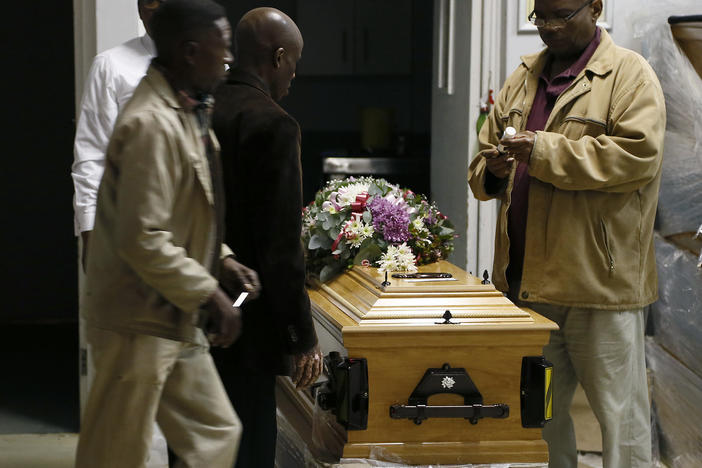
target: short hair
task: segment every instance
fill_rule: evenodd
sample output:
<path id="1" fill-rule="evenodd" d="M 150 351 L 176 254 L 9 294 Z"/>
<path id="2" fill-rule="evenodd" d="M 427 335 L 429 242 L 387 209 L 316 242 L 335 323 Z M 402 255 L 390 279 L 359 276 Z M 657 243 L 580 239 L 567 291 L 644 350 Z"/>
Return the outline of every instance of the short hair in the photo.
<path id="1" fill-rule="evenodd" d="M 181 42 L 192 39 L 196 33 L 212 28 L 217 20 L 227 16 L 224 7 L 212 0 L 168 0 L 155 12 L 151 20 L 151 31 L 159 59 L 166 63 L 170 62 L 176 46 Z"/>

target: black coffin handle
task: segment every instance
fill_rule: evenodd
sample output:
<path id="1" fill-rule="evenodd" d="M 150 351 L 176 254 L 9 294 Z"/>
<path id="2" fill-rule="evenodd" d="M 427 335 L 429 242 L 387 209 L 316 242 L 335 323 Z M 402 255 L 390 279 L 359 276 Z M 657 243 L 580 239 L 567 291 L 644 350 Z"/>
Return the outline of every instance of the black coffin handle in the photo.
<path id="1" fill-rule="evenodd" d="M 316 400 L 324 411 L 330 410 L 336 417 L 338 423 L 348 430 L 367 430 L 369 397 L 367 361 L 363 358 L 358 359 L 343 357 L 337 352 L 331 352 L 324 360 L 325 373 L 328 377 L 328 381 L 315 387 Z"/>
<path id="2" fill-rule="evenodd" d="M 422 379 L 409 397 L 407 405 L 391 405 L 390 410 L 390 417 L 394 419 L 411 419 L 418 425 L 428 418 L 466 418 L 474 425 L 482 418 L 507 418 L 509 414 L 509 405 L 503 404 L 483 405 L 483 397 L 464 368 L 452 368 L 446 363 L 440 368 L 431 368 L 426 371 Z M 428 399 L 433 395 L 446 393 L 462 395 L 464 399 L 464 406 L 451 406 L 427 405 Z"/>

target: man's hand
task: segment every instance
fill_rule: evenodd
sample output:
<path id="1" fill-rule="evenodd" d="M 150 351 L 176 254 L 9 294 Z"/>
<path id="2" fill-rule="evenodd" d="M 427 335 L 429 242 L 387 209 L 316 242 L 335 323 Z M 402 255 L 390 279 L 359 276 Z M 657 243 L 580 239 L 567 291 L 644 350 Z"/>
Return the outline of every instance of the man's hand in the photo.
<path id="1" fill-rule="evenodd" d="M 518 132 L 513 138 L 502 140 L 501 143 L 505 149 L 508 161 L 511 158 L 523 163 L 528 164 L 532 153 L 536 138 L 536 133 L 531 131 Z"/>
<path id="2" fill-rule="evenodd" d="M 238 307 L 234 307 L 232 299 L 219 286 L 205 305 L 205 309 L 209 312 L 209 320 L 207 326 L 207 330 L 208 338 L 212 346 L 228 348 L 240 335 L 242 328 L 242 321 L 241 312 Z"/>
<path id="3" fill-rule="evenodd" d="M 293 356 L 293 374 L 291 377 L 293 384 L 298 388 L 304 388 L 309 386 L 314 383 L 322 371 L 323 365 L 323 357 L 317 344 L 312 349 L 304 353 L 300 353 Z"/>
<path id="4" fill-rule="evenodd" d="M 82 231 L 81 234 L 82 244 L 81 261 L 84 274 L 87 272 L 87 252 L 91 231 Z"/>
<path id="5" fill-rule="evenodd" d="M 508 159 L 505 154 L 500 153 L 497 149 L 490 149 L 482 152 L 481 155 L 485 158 L 487 170 L 499 179 L 503 179 L 509 176 L 513 163 L 513 159 Z"/>
<path id="6" fill-rule="evenodd" d="M 261 289 L 260 281 L 257 273 L 253 270 L 238 262 L 231 257 L 227 257 L 222 261 L 221 282 L 224 287 L 231 293 L 244 291 L 250 293 L 246 300 L 251 300 L 258 297 Z"/>

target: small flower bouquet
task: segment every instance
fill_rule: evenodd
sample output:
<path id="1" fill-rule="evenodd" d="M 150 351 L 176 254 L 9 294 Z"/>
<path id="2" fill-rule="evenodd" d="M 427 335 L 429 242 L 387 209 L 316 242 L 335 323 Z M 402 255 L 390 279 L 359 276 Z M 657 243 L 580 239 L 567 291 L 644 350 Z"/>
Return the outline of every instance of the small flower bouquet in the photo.
<path id="1" fill-rule="evenodd" d="M 416 266 L 431 263 L 446 258 L 453 249 L 454 229 L 447 217 L 440 213 L 435 204 L 430 204 L 424 196 L 389 183 L 385 180 L 368 177 L 329 181 L 316 195 L 314 201 L 303 210 L 302 240 L 306 249 L 307 274 L 318 277 L 323 283 L 353 265 L 376 266 L 382 271 L 416 271 Z"/>

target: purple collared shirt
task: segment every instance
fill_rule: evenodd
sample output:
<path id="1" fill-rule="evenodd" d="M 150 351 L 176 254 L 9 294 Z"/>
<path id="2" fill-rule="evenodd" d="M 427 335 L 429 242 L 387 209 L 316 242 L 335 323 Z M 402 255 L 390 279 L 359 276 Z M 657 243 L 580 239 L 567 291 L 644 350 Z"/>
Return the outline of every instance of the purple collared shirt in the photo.
<path id="1" fill-rule="evenodd" d="M 544 129 L 558 97 L 570 86 L 577 76 L 586 66 L 600 43 L 601 35 L 601 30 L 597 27 L 594 37 L 578 59 L 569 68 L 550 80 L 547 71 L 550 67 L 550 58 L 539 78 L 539 84 L 526 125 L 526 130 L 536 132 Z M 511 203 L 508 212 L 508 235 L 510 240 L 509 265 L 507 271 L 508 282 L 521 281 L 525 248 L 525 239 L 528 209 L 528 198 L 530 179 L 527 164 L 520 162 L 517 167 L 511 195 Z"/>

